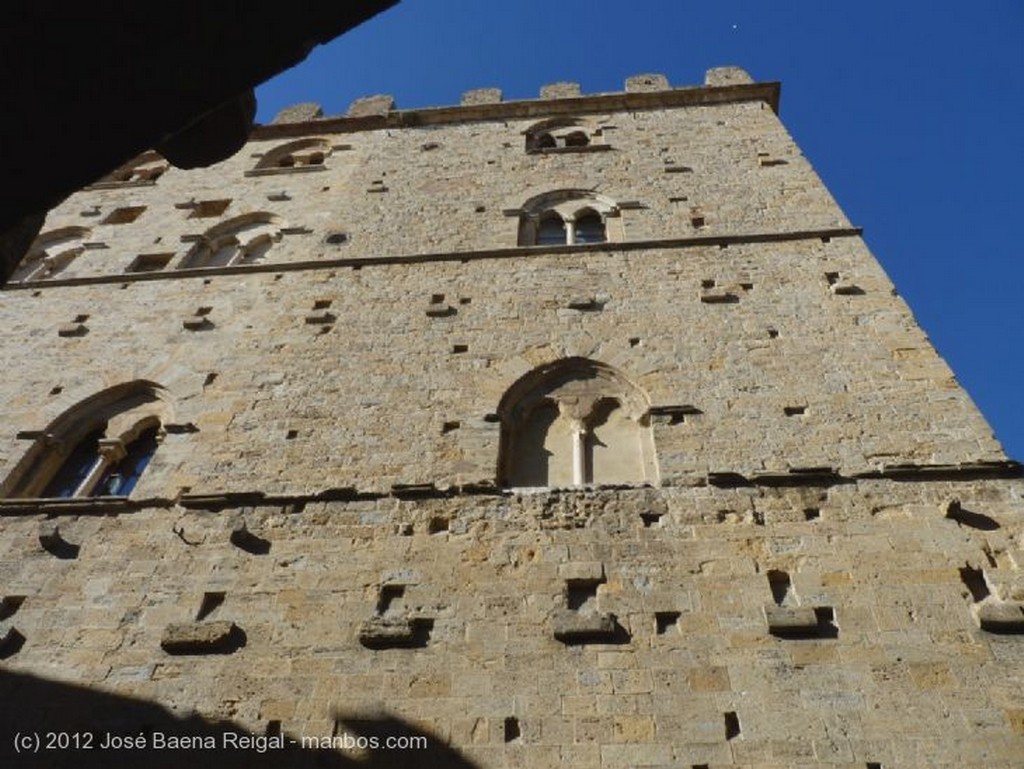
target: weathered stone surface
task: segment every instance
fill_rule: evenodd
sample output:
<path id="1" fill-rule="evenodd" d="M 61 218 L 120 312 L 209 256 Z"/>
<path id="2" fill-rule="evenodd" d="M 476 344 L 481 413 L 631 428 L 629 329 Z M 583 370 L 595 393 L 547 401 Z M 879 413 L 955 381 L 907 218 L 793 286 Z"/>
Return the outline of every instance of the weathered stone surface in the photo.
<path id="1" fill-rule="evenodd" d="M 748 84 L 754 82 L 750 75 L 742 68 L 733 66 L 727 67 L 719 67 L 708 69 L 705 75 L 705 85 L 710 86 L 724 86 L 742 84 Z"/>
<path id="2" fill-rule="evenodd" d="M 578 83 L 572 82 L 560 82 L 543 85 L 540 90 L 540 98 L 545 99 L 554 99 L 575 97 L 581 95 L 580 87 Z"/>
<path id="3" fill-rule="evenodd" d="M 466 91 L 462 94 L 460 104 L 463 106 L 473 106 L 481 104 L 487 104 L 500 103 L 502 100 L 502 90 L 498 88 L 481 88 Z"/>
<path id="4" fill-rule="evenodd" d="M 360 626 L 358 635 L 359 641 L 363 646 L 375 649 L 425 646 L 428 639 L 428 623 L 419 618 L 393 617 L 378 617 L 369 618 Z"/>
<path id="5" fill-rule="evenodd" d="M 346 117 L 355 118 L 373 116 L 382 116 L 395 109 L 395 105 L 394 98 L 390 95 L 374 95 L 360 98 L 352 102 L 347 111 Z"/>
<path id="6" fill-rule="evenodd" d="M 668 90 L 670 86 L 666 76 L 659 74 L 640 74 L 629 77 L 625 82 L 625 92 L 651 92 L 655 91 Z"/>
<path id="7" fill-rule="evenodd" d="M 311 102 L 304 102 L 288 106 L 279 111 L 273 120 L 271 124 L 299 123 L 317 119 L 323 117 L 323 111 L 321 105 Z"/>

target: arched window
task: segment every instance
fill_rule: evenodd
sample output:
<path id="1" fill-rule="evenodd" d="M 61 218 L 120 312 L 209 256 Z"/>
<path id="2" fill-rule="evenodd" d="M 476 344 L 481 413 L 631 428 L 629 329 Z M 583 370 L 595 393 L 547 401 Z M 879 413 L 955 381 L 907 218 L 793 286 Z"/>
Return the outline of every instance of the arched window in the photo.
<path id="1" fill-rule="evenodd" d="M 591 209 L 585 209 L 577 214 L 574 224 L 574 243 L 602 243 L 606 241 L 605 225 L 601 215 Z"/>
<path id="2" fill-rule="evenodd" d="M 520 210 L 519 245 L 542 245 L 546 246 L 603 243 L 608 241 L 607 218 L 618 216 L 619 210 L 614 202 L 587 190 L 570 190 L 553 191 L 531 198 Z"/>
<path id="3" fill-rule="evenodd" d="M 72 226 L 41 233 L 31 245 L 26 255 L 10 278 L 11 282 L 21 282 L 45 280 L 54 277 L 67 268 L 84 250 L 84 244 L 92 232 L 88 228 Z"/>
<path id="4" fill-rule="evenodd" d="M 657 482 L 657 472 L 653 441 L 649 420 L 649 405 L 643 393 L 610 366 L 581 358 L 570 358 L 533 370 L 510 387 L 499 406 L 502 431 L 498 474 L 501 485 L 516 487 L 546 487 Z"/>
<path id="5" fill-rule="evenodd" d="M 567 241 L 566 225 L 561 216 L 552 211 L 544 213 L 540 219 L 537 229 L 536 245 L 564 245 Z"/>
<path id="6" fill-rule="evenodd" d="M 565 147 L 584 147 L 590 145 L 590 139 L 586 133 L 582 131 L 576 130 L 565 134 L 563 141 Z"/>
<path id="7" fill-rule="evenodd" d="M 281 237 L 280 218 L 268 213 L 254 213 L 238 217 L 214 226 L 201 236 L 182 262 L 180 268 L 207 268 L 251 264 L 261 261 L 270 249 Z"/>
<path id="8" fill-rule="evenodd" d="M 328 140 L 320 138 L 305 138 L 278 146 L 265 153 L 251 173 L 258 174 L 278 173 L 301 170 L 316 170 L 323 167 L 326 158 L 331 154 L 333 147 Z"/>
<path id="9" fill-rule="evenodd" d="M 115 170 L 92 185 L 94 187 L 105 187 L 152 184 L 168 170 L 170 164 L 160 155 L 154 151 L 147 151 Z"/>
<path id="10" fill-rule="evenodd" d="M 603 136 L 599 126 L 590 120 L 578 118 L 553 118 L 536 123 L 525 131 L 525 148 L 528 153 L 555 153 L 610 149 L 606 145 L 594 143 Z"/>
<path id="11" fill-rule="evenodd" d="M 3 484 L 4 496 L 17 498 L 30 497 L 57 498 L 108 496 L 127 496 L 132 492 L 156 451 L 163 437 L 162 425 L 168 418 L 168 406 L 162 398 L 161 388 L 147 382 L 138 382 L 112 388 L 89 398 L 68 410 L 49 425 Z"/>

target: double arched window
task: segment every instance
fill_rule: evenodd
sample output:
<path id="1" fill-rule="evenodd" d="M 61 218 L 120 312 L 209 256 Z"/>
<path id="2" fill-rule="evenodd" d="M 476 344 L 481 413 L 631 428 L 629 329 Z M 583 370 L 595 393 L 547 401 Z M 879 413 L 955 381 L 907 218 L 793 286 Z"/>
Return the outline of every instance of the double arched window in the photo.
<path id="1" fill-rule="evenodd" d="M 317 170 L 323 167 L 325 159 L 332 153 L 333 147 L 328 140 L 320 138 L 306 138 L 280 145 L 270 150 L 260 159 L 252 173 L 257 175 L 302 170 Z"/>
<path id="2" fill-rule="evenodd" d="M 601 130 L 586 120 L 574 118 L 554 118 L 535 124 L 525 131 L 525 148 L 528 153 L 562 152 L 585 151 L 591 149 L 608 149 L 604 145 L 596 144 L 601 137 Z"/>
<path id="3" fill-rule="evenodd" d="M 115 170 L 92 185 L 94 187 L 137 186 L 151 185 L 168 170 L 169 164 L 160 154 L 154 151 L 147 151 Z"/>
<path id="4" fill-rule="evenodd" d="M 540 245 L 547 246 L 603 243 L 608 241 L 608 218 L 618 216 L 618 209 L 614 202 L 588 191 L 571 189 L 549 192 L 529 200 L 520 210 L 519 245 Z"/>
<path id="5" fill-rule="evenodd" d="M 32 497 L 55 498 L 110 496 L 128 496 L 135 487 L 163 438 L 162 425 L 169 419 L 168 407 L 161 388 L 149 382 L 136 382 L 108 389 L 83 401 L 64 412 L 45 429 L 3 484 L 4 496 L 17 498 Z"/>
<path id="6" fill-rule="evenodd" d="M 206 268 L 250 264 L 261 261 L 273 245 L 281 239 L 281 220 L 273 214 L 261 212 L 243 215 L 214 226 L 198 237 L 196 244 L 182 262 L 179 268 Z"/>
<path id="7" fill-rule="evenodd" d="M 84 251 L 84 244 L 92 232 L 86 227 L 71 226 L 40 233 L 31 245 L 28 252 L 10 278 L 11 282 L 20 282 L 46 280 L 54 277 L 68 267 L 76 257 Z"/>
<path id="8" fill-rule="evenodd" d="M 610 366 L 583 358 L 568 358 L 536 369 L 518 380 L 504 395 L 498 410 L 502 428 L 498 475 L 501 485 L 515 487 L 549 487 L 657 482 L 657 467 L 649 418 L 649 404 L 643 392 Z"/>

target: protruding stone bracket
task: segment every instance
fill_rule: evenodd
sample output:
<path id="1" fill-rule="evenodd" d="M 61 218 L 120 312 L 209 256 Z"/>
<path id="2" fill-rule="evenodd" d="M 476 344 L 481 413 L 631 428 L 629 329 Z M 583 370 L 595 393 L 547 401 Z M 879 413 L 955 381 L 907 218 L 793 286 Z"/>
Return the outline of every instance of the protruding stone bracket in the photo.
<path id="1" fill-rule="evenodd" d="M 585 613 L 569 609 L 560 609 L 553 616 L 553 634 L 555 639 L 567 645 L 576 645 L 592 643 L 623 643 L 628 641 L 628 635 L 618 623 L 615 614 L 597 612 Z"/>
<path id="2" fill-rule="evenodd" d="M 960 500 L 954 498 L 946 505 L 945 518 L 955 521 L 958 525 L 985 531 L 992 531 L 1000 528 L 1000 524 L 994 519 L 984 514 L 968 510 L 963 507 Z"/>
<path id="3" fill-rule="evenodd" d="M 185 655 L 231 654 L 245 646 L 247 640 L 244 632 L 232 621 L 212 621 L 170 624 L 165 628 L 161 642 L 161 646 L 168 654 Z"/>
<path id="4" fill-rule="evenodd" d="M 974 606 L 981 630 L 996 634 L 1024 634 L 1024 602 L 1016 601 L 1001 601 L 991 598 Z"/>
<path id="5" fill-rule="evenodd" d="M 838 637 L 838 629 L 835 623 L 835 613 L 833 608 L 825 606 L 815 607 L 800 607 L 765 605 L 764 611 L 770 633 L 778 638 L 789 639 L 834 638 Z"/>
<path id="6" fill-rule="evenodd" d="M 422 648 L 427 646 L 433 626 L 433 620 L 428 618 L 419 618 L 374 616 L 363 622 L 359 629 L 358 640 L 364 647 L 377 650 L 393 648 Z"/>
<path id="7" fill-rule="evenodd" d="M 39 525 L 38 538 L 40 544 L 43 549 L 58 558 L 64 560 L 76 559 L 80 551 L 80 546 L 67 541 L 62 537 L 58 524 L 54 521 L 44 521 Z"/>
<path id="8" fill-rule="evenodd" d="M 675 425 L 690 421 L 687 417 L 692 417 L 704 413 L 692 405 L 662 405 L 660 406 L 652 406 L 649 411 L 651 424 L 664 425 Z"/>
<path id="9" fill-rule="evenodd" d="M 270 552 L 271 542 L 255 534 L 248 529 L 244 516 L 238 515 L 231 519 L 229 526 L 229 541 L 236 547 L 252 555 L 264 555 Z"/>
<path id="10" fill-rule="evenodd" d="M 358 640 L 364 647 L 376 650 L 394 648 L 422 648 L 428 645 L 434 621 L 430 618 L 408 615 L 405 605 L 405 591 L 408 584 L 405 580 L 416 578 L 408 573 L 402 576 L 402 581 L 396 581 L 396 574 L 386 578 L 380 587 L 374 615 L 362 623 L 358 632 Z"/>
<path id="11" fill-rule="evenodd" d="M 619 625 L 615 615 L 598 610 L 598 587 L 606 581 L 602 562 L 573 562 L 560 565 L 557 574 L 566 581 L 564 596 L 565 606 L 556 610 L 553 616 L 553 634 L 555 639 L 567 645 L 578 645 L 592 643 L 627 643 L 630 637 L 626 630 Z"/>

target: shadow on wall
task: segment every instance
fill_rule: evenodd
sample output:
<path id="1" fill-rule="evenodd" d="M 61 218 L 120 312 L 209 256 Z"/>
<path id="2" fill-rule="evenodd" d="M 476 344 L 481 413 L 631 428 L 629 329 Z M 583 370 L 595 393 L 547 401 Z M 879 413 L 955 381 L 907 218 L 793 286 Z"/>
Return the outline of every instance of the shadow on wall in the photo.
<path id="1" fill-rule="evenodd" d="M 229 720 L 209 720 L 196 715 L 180 717 L 156 703 L 0 669 L 0 766 L 57 769 L 112 769 L 143 766 L 147 769 L 170 769 L 185 766 L 224 769 L 316 768 L 327 769 L 398 769 L 427 766 L 445 769 L 476 769 L 474 765 L 432 735 L 417 730 L 406 723 L 386 715 L 372 717 L 336 716 L 335 735 L 319 735 L 304 746 L 296 736 L 269 729 L 269 734 L 255 734 Z M 335 750 L 324 747 L 332 736 L 335 745 L 379 742 L 376 750 Z M 146 742 L 140 747 L 101 748 L 114 738 Z M 406 749 L 384 749 L 388 738 L 414 747 Z M 192 745 L 174 744 L 171 738 L 187 738 Z"/>

